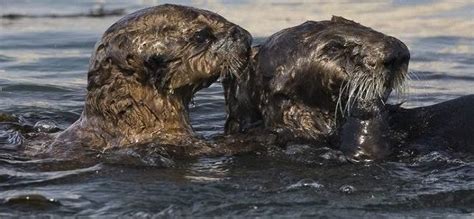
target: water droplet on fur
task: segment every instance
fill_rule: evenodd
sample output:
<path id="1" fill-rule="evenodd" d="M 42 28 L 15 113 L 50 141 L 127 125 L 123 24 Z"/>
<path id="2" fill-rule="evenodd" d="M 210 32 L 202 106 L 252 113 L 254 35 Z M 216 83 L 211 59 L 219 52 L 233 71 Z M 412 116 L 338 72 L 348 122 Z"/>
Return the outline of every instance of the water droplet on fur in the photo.
<path id="1" fill-rule="evenodd" d="M 193 97 L 190 102 L 190 108 L 195 108 L 196 107 L 196 103 L 195 102 L 194 97 Z"/>

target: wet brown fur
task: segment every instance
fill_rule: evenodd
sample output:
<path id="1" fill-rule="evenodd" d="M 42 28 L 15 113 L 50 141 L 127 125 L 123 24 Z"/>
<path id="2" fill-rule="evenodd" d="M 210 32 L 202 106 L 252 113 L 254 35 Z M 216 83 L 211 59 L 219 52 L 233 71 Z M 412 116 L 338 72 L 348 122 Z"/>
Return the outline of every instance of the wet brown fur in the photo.
<path id="1" fill-rule="evenodd" d="M 232 74 L 246 67 L 250 50 L 251 36 L 247 31 L 212 12 L 189 7 L 173 5 L 162 5 L 141 10 L 126 16 L 111 26 L 96 45 L 95 51 L 90 60 L 86 100 L 82 115 L 75 123 L 57 137 L 51 148 L 52 151 L 69 151 L 77 146 L 99 151 L 115 148 L 133 147 L 150 143 L 179 146 L 187 145 L 193 148 L 206 147 L 201 140 L 196 139 L 189 121 L 188 105 L 192 97 L 198 90 L 207 87 L 218 79 L 221 75 Z"/>

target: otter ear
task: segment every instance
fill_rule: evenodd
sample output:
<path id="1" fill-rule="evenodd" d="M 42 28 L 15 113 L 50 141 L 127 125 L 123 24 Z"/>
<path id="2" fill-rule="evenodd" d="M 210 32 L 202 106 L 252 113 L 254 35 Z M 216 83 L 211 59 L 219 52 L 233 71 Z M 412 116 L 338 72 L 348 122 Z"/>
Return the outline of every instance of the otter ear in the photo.
<path id="1" fill-rule="evenodd" d="M 351 20 L 346 19 L 340 16 L 337 16 L 333 15 L 331 19 L 332 22 L 338 23 L 353 24 L 358 24 L 358 23 Z"/>

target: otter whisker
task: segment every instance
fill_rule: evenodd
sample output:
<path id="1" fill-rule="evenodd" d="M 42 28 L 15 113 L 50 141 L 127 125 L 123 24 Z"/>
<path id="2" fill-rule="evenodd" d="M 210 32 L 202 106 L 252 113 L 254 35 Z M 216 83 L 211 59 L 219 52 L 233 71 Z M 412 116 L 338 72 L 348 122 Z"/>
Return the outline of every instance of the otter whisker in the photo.
<path id="1" fill-rule="evenodd" d="M 407 81 L 412 80 L 410 73 L 408 74 L 399 74 L 394 80 L 392 86 L 396 92 L 397 94 L 397 99 L 401 99 L 401 96 L 405 96 L 408 92 L 409 87 Z"/>
<path id="2" fill-rule="evenodd" d="M 344 111 L 345 113 L 350 111 L 350 106 L 351 104 L 354 91 L 355 90 L 353 85 L 351 84 L 353 83 L 350 83 L 348 91 L 349 91 L 349 92 L 346 104 L 345 103 Z"/>
<path id="3" fill-rule="evenodd" d="M 383 82 L 381 82 L 385 79 L 380 78 L 378 81 L 375 77 L 371 84 L 370 85 L 370 90 L 367 91 L 367 95 L 365 98 L 365 100 L 375 99 L 379 99 L 382 97 L 384 89 L 383 84 Z"/>
<path id="4" fill-rule="evenodd" d="M 236 77 L 239 81 L 240 79 L 240 75 L 238 75 L 238 69 L 240 68 L 234 65 L 229 65 L 228 68 L 229 71 L 227 72 L 231 74 L 229 75 Z"/>
<path id="5" fill-rule="evenodd" d="M 245 66 L 244 61 L 243 61 L 237 57 L 233 56 L 230 56 L 228 60 L 228 64 L 223 67 L 223 75 L 220 76 L 222 77 L 226 77 L 227 75 L 230 77 L 234 77 L 240 80 L 240 75 L 238 74 L 239 70 L 245 70 Z"/>
<path id="6" fill-rule="evenodd" d="M 363 101 L 364 100 L 369 96 L 370 96 L 373 90 L 374 86 L 373 82 L 373 78 L 365 77 L 362 83 L 360 84 L 362 84 L 360 93 L 361 93 L 360 97 Z"/>
<path id="7" fill-rule="evenodd" d="M 366 86 L 364 82 L 367 80 L 367 76 L 358 74 L 356 74 L 357 77 L 353 80 L 351 81 L 355 93 L 350 94 L 350 100 L 348 103 L 348 109 L 347 113 L 350 114 L 352 108 L 354 107 L 355 103 L 357 103 Z"/>
<path id="8" fill-rule="evenodd" d="M 372 94 L 372 92 L 374 88 L 374 83 L 368 83 L 373 81 L 371 79 L 367 79 L 363 82 L 362 89 L 360 92 L 361 93 L 360 98 L 360 99 L 365 100 L 369 98 Z"/>
<path id="9" fill-rule="evenodd" d="M 360 85 L 360 77 L 357 73 L 356 76 L 350 79 L 349 80 L 350 86 L 349 84 L 349 89 L 348 100 L 345 107 L 344 112 L 345 110 L 348 114 L 351 110 L 351 106 L 352 107 L 355 100 L 355 96 L 357 93 L 359 89 Z"/>
<path id="10" fill-rule="evenodd" d="M 358 101 L 358 100 L 362 86 L 360 84 L 359 86 L 355 86 L 354 91 L 355 89 L 355 91 L 352 96 L 351 101 L 349 105 L 347 113 L 350 114 L 350 113 L 354 107 L 354 106 Z"/>
<path id="11" fill-rule="evenodd" d="M 342 115 L 343 117 L 344 115 L 344 110 L 342 106 L 342 96 L 344 92 L 345 92 L 349 85 L 349 82 L 343 82 L 340 87 L 339 90 L 338 98 L 337 98 L 335 110 L 334 115 L 335 113 L 335 121 L 337 121 L 338 109 Z"/>
<path id="12" fill-rule="evenodd" d="M 368 78 L 363 82 L 363 86 L 361 92 L 360 98 L 357 98 L 361 101 L 369 100 L 370 98 L 371 100 L 374 95 L 374 92 L 376 88 L 375 81 L 373 78 Z"/>

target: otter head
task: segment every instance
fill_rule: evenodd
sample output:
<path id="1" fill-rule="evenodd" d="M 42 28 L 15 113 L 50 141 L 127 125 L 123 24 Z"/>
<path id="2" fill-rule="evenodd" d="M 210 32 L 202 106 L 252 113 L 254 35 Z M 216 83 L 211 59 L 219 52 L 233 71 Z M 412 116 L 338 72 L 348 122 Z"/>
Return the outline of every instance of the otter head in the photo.
<path id="1" fill-rule="evenodd" d="M 324 72 L 329 73 L 328 77 L 333 77 L 333 81 L 338 81 L 333 94 L 337 94 L 335 116 L 342 115 L 337 121 L 338 129 L 334 133 L 340 148 L 353 160 L 370 160 L 382 158 L 391 153 L 390 134 L 384 109 L 384 105 L 392 89 L 402 89 L 406 78 L 410 55 L 408 48 L 399 40 L 340 17 L 332 17 L 331 26 L 319 34 L 317 40 L 319 42 L 316 51 Z"/>
<path id="2" fill-rule="evenodd" d="M 175 139 L 182 139 L 193 134 L 188 117 L 188 103 L 197 91 L 212 84 L 223 74 L 235 74 L 247 65 L 251 42 L 251 36 L 247 31 L 214 13 L 189 7 L 173 5 L 163 5 L 141 10 L 126 16 L 111 26 L 96 45 L 96 50 L 91 58 L 88 79 L 86 105 L 80 120 L 74 126 L 79 126 L 79 133 L 91 133 L 98 147 L 119 146 L 152 141 L 175 145 Z"/>
<path id="3" fill-rule="evenodd" d="M 315 47 L 315 58 L 322 74 L 336 82 L 335 87 L 340 89 L 332 94 L 338 94 L 337 109 L 341 113 L 349 115 L 353 112 L 352 107 L 362 108 L 367 109 L 386 101 L 392 89 L 401 87 L 406 78 L 409 59 L 410 55 L 408 49 L 405 44 L 393 37 L 382 34 L 352 21 L 339 17 L 334 16 L 331 21 L 325 23 L 327 27 L 317 33 L 313 40 L 318 43 Z M 333 90 L 335 86 L 331 84 L 324 89 Z"/>
<path id="4" fill-rule="evenodd" d="M 403 43 L 396 39 L 349 20 L 339 17 L 334 17 L 330 20 L 317 22 L 309 21 L 297 26 L 285 29 L 272 35 L 262 44 L 254 49 L 257 51 L 253 61 L 254 70 L 246 74 L 233 90 L 229 108 L 235 111 L 229 115 L 228 123 L 230 127 L 247 127 L 250 120 L 255 124 L 255 120 L 262 119 L 265 127 L 274 130 L 291 139 L 300 139 L 306 141 L 329 143 L 329 136 L 337 136 L 338 146 L 349 155 L 354 157 L 372 153 L 377 156 L 385 153 L 382 137 L 365 137 L 361 135 L 379 126 L 382 130 L 385 125 L 381 122 L 383 106 L 391 90 L 400 86 L 406 77 L 409 58 L 408 49 Z M 256 106 L 254 110 L 247 110 L 243 113 L 236 109 L 251 109 L 242 103 L 251 103 Z M 354 135 L 348 133 L 359 133 Z"/>

